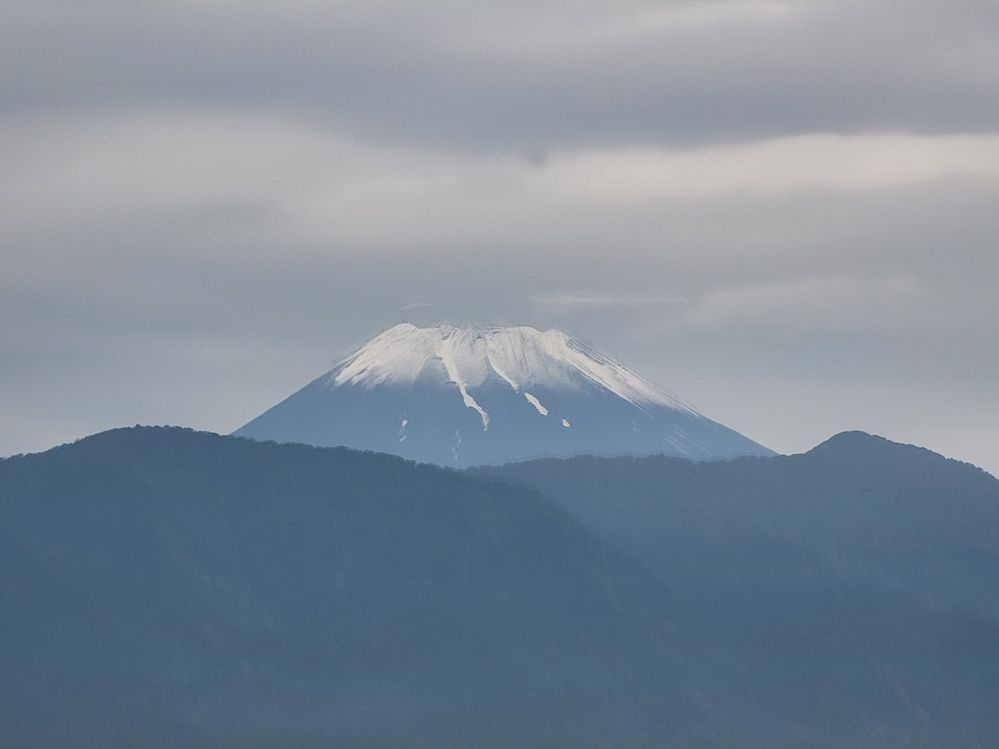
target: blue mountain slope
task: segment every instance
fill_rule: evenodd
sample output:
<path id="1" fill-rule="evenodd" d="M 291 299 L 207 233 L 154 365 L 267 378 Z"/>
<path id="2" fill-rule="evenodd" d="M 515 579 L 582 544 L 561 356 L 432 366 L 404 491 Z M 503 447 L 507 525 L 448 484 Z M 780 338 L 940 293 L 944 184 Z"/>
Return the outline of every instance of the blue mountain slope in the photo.
<path id="1" fill-rule="evenodd" d="M 671 454 L 695 459 L 772 454 L 768 449 L 695 411 L 612 360 L 559 331 L 539 331 L 533 328 L 420 328 L 403 324 L 382 333 L 327 373 L 239 429 L 235 435 L 259 439 L 329 446 L 341 445 L 390 453 L 424 462 L 461 466 L 502 463 L 542 456 Z"/>

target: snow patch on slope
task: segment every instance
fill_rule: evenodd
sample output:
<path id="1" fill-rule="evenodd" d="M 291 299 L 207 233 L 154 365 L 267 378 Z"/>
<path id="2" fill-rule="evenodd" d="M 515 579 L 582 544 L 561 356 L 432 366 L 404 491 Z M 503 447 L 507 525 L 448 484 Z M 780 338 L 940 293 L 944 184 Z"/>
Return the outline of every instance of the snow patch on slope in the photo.
<path id="1" fill-rule="evenodd" d="M 537 411 L 543 416 L 547 416 L 549 413 L 548 409 L 539 401 L 539 399 L 530 393 L 524 392 L 525 399 L 534 406 Z"/>
<path id="2" fill-rule="evenodd" d="M 465 371 L 474 370 L 481 363 L 473 356 L 469 356 L 467 351 L 457 346 L 453 337 L 442 339 L 442 345 L 437 348 L 436 355 L 443 363 L 451 382 L 457 385 L 465 406 L 476 411 L 480 416 L 484 431 L 488 430 L 489 420 L 489 415 L 468 391 L 468 383 L 463 379 L 462 370 L 458 363 L 460 358 Z"/>

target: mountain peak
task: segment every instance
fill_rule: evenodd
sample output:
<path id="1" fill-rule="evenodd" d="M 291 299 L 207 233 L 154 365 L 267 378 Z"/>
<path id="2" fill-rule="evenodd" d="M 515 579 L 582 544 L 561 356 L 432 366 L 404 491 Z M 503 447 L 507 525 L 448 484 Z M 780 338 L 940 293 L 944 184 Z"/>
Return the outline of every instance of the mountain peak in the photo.
<path id="1" fill-rule="evenodd" d="M 382 332 L 344 357 L 334 368 L 236 432 L 241 436 L 324 445 L 340 445 L 389 452 L 429 462 L 454 464 L 495 463 L 545 456 L 665 453 L 696 458 L 712 458 L 748 454 L 772 454 L 766 448 L 713 421 L 613 359 L 563 331 L 529 326 L 463 325 L 444 323 L 423 328 L 404 321 Z"/>
<path id="2" fill-rule="evenodd" d="M 847 454 L 862 453 L 867 455 L 881 453 L 888 451 L 916 451 L 924 453 L 933 453 L 928 449 L 911 444 L 897 442 L 882 436 L 868 433 L 860 430 L 848 430 L 836 434 L 814 447 L 809 453 L 830 454 Z"/>
<path id="3" fill-rule="evenodd" d="M 876 435 L 857 430 L 851 430 L 838 433 L 816 446 L 806 454 L 841 460 L 849 461 L 854 465 L 858 465 L 865 461 L 873 462 L 925 460 L 958 464 L 960 461 L 949 459 L 931 450 L 917 445 L 898 442 Z"/>
<path id="4" fill-rule="evenodd" d="M 886 438 L 859 430 L 847 430 L 833 435 L 815 447 L 813 450 L 836 449 L 836 448 L 861 445 L 869 445 L 873 443 L 885 443 L 890 442 Z"/>
<path id="5" fill-rule="evenodd" d="M 537 386 L 571 387 L 598 386 L 637 406 L 662 406 L 695 413 L 693 409 L 609 357 L 598 353 L 586 344 L 558 329 L 540 330 L 531 326 L 458 326 L 448 323 L 423 328 L 407 323 L 400 323 L 378 335 L 341 361 L 330 373 L 331 384 L 371 387 L 387 384 L 411 385 L 422 377 L 432 376 L 443 368 L 448 378 L 461 389 L 477 387 L 497 378 L 519 394 Z"/>

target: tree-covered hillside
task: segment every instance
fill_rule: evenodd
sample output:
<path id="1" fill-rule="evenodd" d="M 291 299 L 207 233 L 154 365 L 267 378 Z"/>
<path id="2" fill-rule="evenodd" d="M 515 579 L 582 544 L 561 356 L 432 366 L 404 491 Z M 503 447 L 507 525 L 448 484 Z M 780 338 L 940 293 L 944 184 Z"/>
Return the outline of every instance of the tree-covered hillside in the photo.
<path id="1" fill-rule="evenodd" d="M 999 632 L 994 615 L 996 481 L 984 473 L 925 452 L 856 436 L 840 438 L 806 456 L 698 464 L 669 459 L 544 461 L 469 475 L 371 453 L 250 441 L 172 428 L 133 428 L 104 433 L 47 452 L 0 461 L 0 743 L 6 747 L 689 747 L 984 747 L 999 730 Z"/>

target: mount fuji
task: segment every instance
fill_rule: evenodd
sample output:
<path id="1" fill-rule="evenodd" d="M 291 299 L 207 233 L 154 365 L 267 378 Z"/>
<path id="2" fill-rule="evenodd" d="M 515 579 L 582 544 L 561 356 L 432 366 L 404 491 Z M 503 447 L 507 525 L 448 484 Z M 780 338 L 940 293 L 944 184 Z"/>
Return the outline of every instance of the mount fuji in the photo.
<path id="1" fill-rule="evenodd" d="M 327 446 L 339 445 L 394 454 L 421 462 L 458 466 L 505 463 L 543 456 L 664 454 L 698 459 L 726 458 L 743 455 L 769 456 L 773 452 L 739 433 L 708 418 L 625 367 L 561 331 L 520 327 L 459 327 L 445 324 L 423 328 L 404 322 L 385 331 L 347 356 L 335 367 L 236 431 L 235 435 L 257 439 Z"/>

